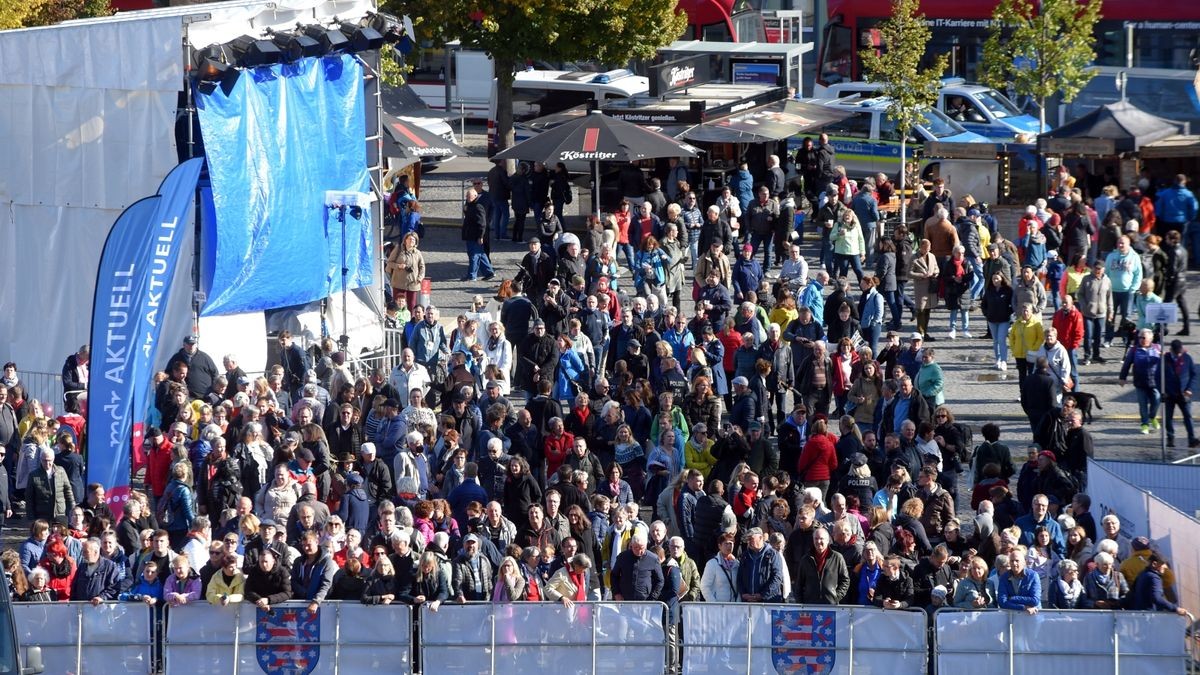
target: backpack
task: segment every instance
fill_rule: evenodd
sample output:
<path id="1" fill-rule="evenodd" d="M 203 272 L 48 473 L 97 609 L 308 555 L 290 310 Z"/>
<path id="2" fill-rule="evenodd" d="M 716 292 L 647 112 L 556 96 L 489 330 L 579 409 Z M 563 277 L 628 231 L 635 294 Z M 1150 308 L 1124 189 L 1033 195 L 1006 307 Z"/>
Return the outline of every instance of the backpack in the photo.
<path id="1" fill-rule="evenodd" d="M 960 434 L 962 441 L 958 449 L 960 461 L 964 464 L 969 464 L 971 460 L 971 449 L 975 447 L 973 440 L 973 431 L 969 424 L 954 421 L 953 426 Z"/>
<path id="2" fill-rule="evenodd" d="M 160 527 L 165 527 L 171 523 L 171 511 L 170 506 L 178 491 L 177 488 L 167 493 L 166 493 L 156 502 L 155 515 Z"/>

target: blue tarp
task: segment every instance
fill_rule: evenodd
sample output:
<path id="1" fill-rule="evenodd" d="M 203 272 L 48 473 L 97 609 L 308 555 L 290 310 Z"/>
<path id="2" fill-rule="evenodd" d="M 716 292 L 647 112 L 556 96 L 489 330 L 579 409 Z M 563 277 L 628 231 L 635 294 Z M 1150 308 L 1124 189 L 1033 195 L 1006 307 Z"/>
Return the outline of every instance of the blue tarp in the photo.
<path id="1" fill-rule="evenodd" d="M 215 218 L 215 238 L 211 221 L 207 216 L 204 255 L 206 302 L 201 314 L 220 315 L 304 304 L 340 292 L 342 285 L 342 230 L 337 213 L 324 206 L 327 190 L 369 192 L 365 137 L 365 112 L 361 65 L 350 55 L 339 55 L 244 71 L 227 97 L 219 86 L 210 93 L 197 92 L 197 105 L 212 186 L 210 212 Z M 346 260 L 348 289 L 372 283 L 373 249 L 370 215 L 365 210 L 358 219 L 346 214 Z"/>

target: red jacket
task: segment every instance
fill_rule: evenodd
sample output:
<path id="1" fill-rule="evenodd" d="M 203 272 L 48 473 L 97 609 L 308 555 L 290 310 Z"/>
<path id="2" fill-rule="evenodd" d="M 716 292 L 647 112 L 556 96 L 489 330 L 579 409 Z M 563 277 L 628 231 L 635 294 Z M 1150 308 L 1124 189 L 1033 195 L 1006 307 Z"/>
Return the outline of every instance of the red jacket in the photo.
<path id="1" fill-rule="evenodd" d="M 57 592 L 57 601 L 64 602 L 71 600 L 71 589 L 77 569 L 76 562 L 69 557 L 65 559 L 68 561 L 70 570 L 67 576 L 62 578 L 58 578 L 51 574 L 48 582 L 47 587 Z M 40 566 L 50 572 L 52 564 L 48 559 L 42 561 Z"/>
<path id="2" fill-rule="evenodd" d="M 550 477 L 554 475 L 572 451 L 574 444 L 574 435 L 565 430 L 558 439 L 548 434 L 545 439 L 543 449 L 546 466 L 546 476 Z"/>
<path id="3" fill-rule="evenodd" d="M 1075 350 L 1083 344 L 1084 338 L 1084 323 L 1082 313 L 1075 307 L 1069 314 L 1061 308 L 1053 314 L 1052 325 L 1057 331 L 1059 340 L 1067 350 Z"/>
<path id="4" fill-rule="evenodd" d="M 836 439 L 832 433 L 811 435 L 803 448 L 797 464 L 797 474 L 804 482 L 829 481 L 837 467 L 837 458 L 835 445 Z"/>
<path id="5" fill-rule="evenodd" d="M 163 442 L 149 453 L 146 474 L 146 479 L 150 485 L 152 493 L 156 498 L 162 497 L 170 480 L 170 469 L 172 461 L 171 453 L 174 445 L 164 437 Z"/>
<path id="6" fill-rule="evenodd" d="M 852 386 L 854 380 L 861 374 L 862 366 L 860 362 L 860 358 L 857 352 L 851 352 L 850 358 L 851 364 L 850 375 L 846 378 L 843 368 L 845 358 L 840 350 L 832 354 L 833 374 L 832 392 L 836 395 L 841 395 L 847 393 Z"/>

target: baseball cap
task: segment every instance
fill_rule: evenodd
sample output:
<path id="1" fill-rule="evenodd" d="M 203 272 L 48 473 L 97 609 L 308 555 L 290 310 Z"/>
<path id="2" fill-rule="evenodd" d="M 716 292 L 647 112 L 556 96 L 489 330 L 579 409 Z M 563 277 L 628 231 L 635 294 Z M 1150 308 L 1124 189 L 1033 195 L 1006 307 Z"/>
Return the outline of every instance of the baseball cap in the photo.
<path id="1" fill-rule="evenodd" d="M 629 341 L 628 346 L 631 349 L 640 349 L 642 345 L 639 340 L 634 339 Z"/>
<path id="2" fill-rule="evenodd" d="M 288 442 L 298 443 L 302 442 L 302 437 L 298 432 L 294 431 L 289 431 L 284 435 L 284 440 Z"/>
<path id="3" fill-rule="evenodd" d="M 497 388 L 498 389 L 500 385 L 497 381 L 493 380 L 489 380 L 486 384 L 486 388 L 489 389 Z"/>
<path id="4" fill-rule="evenodd" d="M 371 455 L 376 454 L 377 450 L 375 444 L 370 442 L 366 442 L 368 443 L 363 443 L 360 447 L 360 453 L 364 455 Z"/>
<path id="5" fill-rule="evenodd" d="M 198 337 L 194 334 L 189 334 L 184 338 L 183 342 L 190 345 L 194 345 L 198 343 Z"/>
<path id="6" fill-rule="evenodd" d="M 918 332 L 913 332 L 910 336 L 910 340 L 915 341 L 923 341 L 923 337 L 922 333 Z"/>
<path id="7" fill-rule="evenodd" d="M 546 326 L 545 321 L 541 319 L 538 319 L 533 322 L 533 327 L 535 328 L 540 327 L 544 328 Z"/>
<path id="8" fill-rule="evenodd" d="M 943 600 L 947 597 L 948 591 L 947 587 L 942 585 L 937 585 L 931 589 L 931 596 L 936 597 Z"/>
<path id="9" fill-rule="evenodd" d="M 397 399 L 393 398 L 389 398 L 384 401 L 383 406 L 386 407 L 392 407 L 397 408 L 401 407 Z"/>
<path id="10" fill-rule="evenodd" d="M 1056 455 L 1051 451 L 1047 450 L 1043 450 L 1038 453 L 1037 458 L 1046 458 L 1053 462 L 1056 461 Z"/>
<path id="11" fill-rule="evenodd" d="M 1127 232 L 1138 232 L 1140 225 L 1136 220 L 1131 220 L 1125 224 L 1124 231 Z"/>
<path id="12" fill-rule="evenodd" d="M 748 251 L 752 252 L 754 247 L 750 244 L 745 244 L 742 248 L 743 252 Z"/>
<path id="13" fill-rule="evenodd" d="M 477 534 L 472 533 L 465 536 L 463 540 L 463 544 L 470 542 L 480 543 L 480 540 Z"/>
<path id="14" fill-rule="evenodd" d="M 743 376 L 738 376 L 733 379 L 732 383 L 733 385 L 748 386 L 749 383 L 747 378 Z"/>
<path id="15" fill-rule="evenodd" d="M 297 459 L 310 462 L 315 461 L 315 457 L 312 451 L 305 447 L 301 447 L 296 451 L 295 455 Z"/>
<path id="16" fill-rule="evenodd" d="M 1144 536 L 1140 536 L 1133 539 L 1131 543 L 1132 550 L 1149 550 L 1151 546 L 1148 538 Z"/>
<path id="17" fill-rule="evenodd" d="M 758 421 L 752 421 L 749 425 L 749 430 L 751 431 L 758 430 L 762 431 L 762 423 Z"/>
<path id="18" fill-rule="evenodd" d="M 968 211 L 967 215 L 970 217 L 974 217 L 982 215 L 981 214 L 981 212 L 977 209 L 973 208 Z"/>

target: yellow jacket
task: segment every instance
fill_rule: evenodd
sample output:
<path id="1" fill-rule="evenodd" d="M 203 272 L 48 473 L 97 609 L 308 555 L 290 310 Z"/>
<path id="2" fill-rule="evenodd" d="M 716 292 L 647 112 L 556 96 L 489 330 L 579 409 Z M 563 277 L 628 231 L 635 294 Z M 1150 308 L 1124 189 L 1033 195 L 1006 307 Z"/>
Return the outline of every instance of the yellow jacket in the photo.
<path id="1" fill-rule="evenodd" d="M 1134 550 L 1130 556 L 1120 565 L 1120 571 L 1130 585 L 1131 592 L 1138 576 L 1148 567 L 1148 559 L 1152 552 L 1151 550 Z M 1172 570 L 1169 566 L 1163 576 L 1163 590 L 1168 599 L 1174 599 L 1175 578 Z"/>
<path id="2" fill-rule="evenodd" d="M 1029 353 L 1035 352 L 1043 345 L 1045 331 L 1040 316 L 1033 316 L 1027 321 L 1020 318 L 1015 319 L 1010 328 L 1008 335 L 1008 346 L 1015 359 L 1025 359 Z"/>
<path id="3" fill-rule="evenodd" d="M 695 438 L 694 437 L 684 444 L 685 460 L 685 467 L 689 469 L 697 469 L 707 478 L 710 472 L 715 465 L 717 461 L 711 450 L 715 442 L 711 439 L 707 439 L 703 448 L 699 448 L 694 444 Z"/>
<path id="4" fill-rule="evenodd" d="M 243 600 L 245 588 L 245 577 L 239 570 L 229 584 L 225 583 L 223 570 L 217 570 L 210 581 L 206 593 L 206 599 L 213 605 L 221 605 L 222 596 L 227 596 L 229 603 L 239 603 Z"/>

